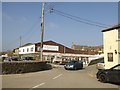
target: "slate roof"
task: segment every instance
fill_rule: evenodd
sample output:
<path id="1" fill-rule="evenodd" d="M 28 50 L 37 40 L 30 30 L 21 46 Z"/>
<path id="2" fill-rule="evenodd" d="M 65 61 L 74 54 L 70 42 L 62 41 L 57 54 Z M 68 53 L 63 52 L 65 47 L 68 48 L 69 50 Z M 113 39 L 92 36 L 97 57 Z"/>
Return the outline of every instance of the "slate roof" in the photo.
<path id="1" fill-rule="evenodd" d="M 110 30 L 119 29 L 120 27 L 120 23 L 118 24 L 113 26 L 105 29 L 101 31 L 103 32 L 110 31 Z"/>

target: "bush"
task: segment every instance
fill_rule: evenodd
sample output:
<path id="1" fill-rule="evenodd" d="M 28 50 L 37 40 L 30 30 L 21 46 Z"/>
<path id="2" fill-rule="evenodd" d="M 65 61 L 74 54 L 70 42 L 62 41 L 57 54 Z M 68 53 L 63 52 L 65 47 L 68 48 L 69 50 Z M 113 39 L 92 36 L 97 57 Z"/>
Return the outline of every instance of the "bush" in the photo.
<path id="1" fill-rule="evenodd" d="M 44 62 L 3 62 L 2 65 L 2 74 L 16 74 L 23 73 L 34 72 L 39 71 L 52 69 L 51 65 L 49 65 Z"/>

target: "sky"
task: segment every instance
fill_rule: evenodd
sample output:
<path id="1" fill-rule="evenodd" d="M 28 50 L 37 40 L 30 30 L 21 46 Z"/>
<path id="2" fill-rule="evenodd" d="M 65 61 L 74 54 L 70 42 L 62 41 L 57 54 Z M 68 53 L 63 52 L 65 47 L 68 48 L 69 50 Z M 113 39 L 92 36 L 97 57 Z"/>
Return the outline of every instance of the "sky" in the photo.
<path id="1" fill-rule="evenodd" d="M 44 20 L 45 22 L 44 37 L 44 41 L 46 41 L 51 40 L 64 45 L 68 47 L 71 47 L 73 42 L 78 45 L 103 45 L 103 33 L 101 32 L 105 27 L 101 27 L 93 25 L 91 25 L 81 22 L 80 23 L 81 19 L 84 19 L 105 24 L 106 28 L 107 27 L 114 25 L 118 23 L 118 3 L 116 2 L 49 2 L 45 3 L 45 16 Z M 20 46 L 20 35 L 22 44 L 23 45 L 27 43 L 33 43 L 38 42 L 40 41 L 41 23 L 41 10 L 42 6 L 41 2 L 2 2 L 2 51 L 4 51 L 11 50 Z M 54 8 L 56 10 L 75 16 L 80 18 L 79 21 L 68 18 L 63 16 L 59 14 L 54 11 L 51 13 L 47 11 L 50 7 Z"/>
<path id="2" fill-rule="evenodd" d="M 2 3 L 0 1 L 0 51 L 2 51 L 2 9 L 1 6 L 2 8 Z"/>

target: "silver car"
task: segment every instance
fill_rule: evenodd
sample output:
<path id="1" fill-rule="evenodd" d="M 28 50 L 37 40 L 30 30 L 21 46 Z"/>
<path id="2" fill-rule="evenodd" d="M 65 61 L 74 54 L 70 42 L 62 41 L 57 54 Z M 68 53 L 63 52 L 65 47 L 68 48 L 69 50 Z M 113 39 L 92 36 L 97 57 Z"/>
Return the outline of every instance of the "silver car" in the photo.
<path id="1" fill-rule="evenodd" d="M 102 62 L 101 60 L 98 64 L 97 62 L 96 68 L 99 69 L 105 69 L 105 64 L 103 59 Z"/>

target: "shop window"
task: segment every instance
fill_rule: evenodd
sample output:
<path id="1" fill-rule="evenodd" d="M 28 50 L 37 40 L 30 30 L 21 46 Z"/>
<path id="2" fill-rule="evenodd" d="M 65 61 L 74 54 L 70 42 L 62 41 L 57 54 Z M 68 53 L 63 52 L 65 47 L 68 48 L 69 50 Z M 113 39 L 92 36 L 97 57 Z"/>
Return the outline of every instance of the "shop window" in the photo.
<path id="1" fill-rule="evenodd" d="M 113 53 L 108 53 L 108 62 L 113 62 Z"/>

